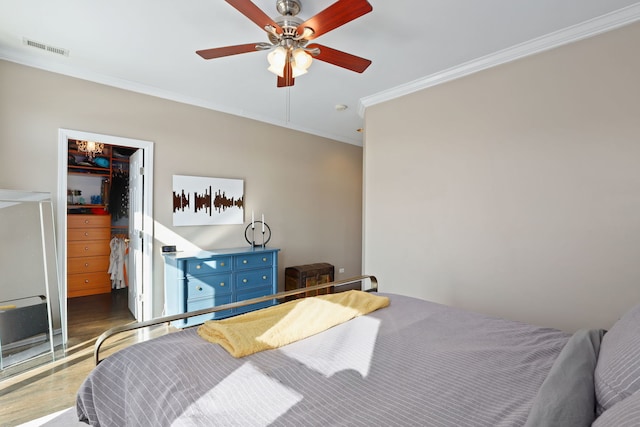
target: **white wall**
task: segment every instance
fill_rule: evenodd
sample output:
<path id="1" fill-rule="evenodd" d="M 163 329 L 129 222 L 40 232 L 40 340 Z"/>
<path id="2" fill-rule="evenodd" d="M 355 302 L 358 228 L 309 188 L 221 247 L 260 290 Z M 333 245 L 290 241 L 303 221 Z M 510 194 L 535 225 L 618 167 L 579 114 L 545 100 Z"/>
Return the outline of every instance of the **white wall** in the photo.
<path id="1" fill-rule="evenodd" d="M 362 148 L 263 123 L 76 79 L 0 60 L 0 188 L 51 192 L 57 198 L 57 141 L 59 128 L 77 130 L 154 142 L 154 206 L 156 247 L 157 251 L 154 261 L 154 314 L 160 315 L 163 304 L 163 274 L 160 244 L 176 244 L 184 249 L 186 242 L 205 249 L 246 246 L 243 226 L 172 227 L 172 178 L 173 174 L 243 179 L 245 183 L 245 212 L 264 213 L 273 233 L 270 246 L 280 248 L 280 285 L 284 283 L 283 267 L 314 262 L 329 262 L 346 270 L 336 278 L 359 275 L 361 267 L 362 217 Z"/>
<path id="2" fill-rule="evenodd" d="M 640 57 L 640 23 L 371 107 L 366 112 L 364 215 L 365 219 L 364 272 L 377 275 L 382 289 L 524 321 L 572 330 L 582 327 L 609 327 L 624 310 L 640 300 Z"/>

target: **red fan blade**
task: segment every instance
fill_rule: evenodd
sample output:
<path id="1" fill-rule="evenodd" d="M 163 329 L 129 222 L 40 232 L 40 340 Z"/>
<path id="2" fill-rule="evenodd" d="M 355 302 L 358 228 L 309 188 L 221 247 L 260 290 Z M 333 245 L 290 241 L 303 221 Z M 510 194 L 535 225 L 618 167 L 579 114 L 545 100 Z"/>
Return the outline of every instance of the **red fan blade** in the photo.
<path id="1" fill-rule="evenodd" d="M 364 72 L 372 62 L 370 60 L 346 53 L 341 51 L 317 44 L 311 44 L 306 47 L 309 49 L 319 48 L 320 52 L 318 55 L 314 56 L 315 59 L 329 63 L 346 69 L 360 73 Z"/>
<path id="2" fill-rule="evenodd" d="M 278 34 L 282 34 L 283 31 L 281 27 L 252 2 L 249 0 L 224 0 L 229 4 L 235 8 L 261 28 L 264 29 L 269 25 L 275 28 Z"/>
<path id="3" fill-rule="evenodd" d="M 290 59 L 290 54 L 288 53 L 284 68 L 284 77 L 279 77 L 278 75 L 277 87 L 283 87 L 294 86 L 294 81 Z"/>
<path id="4" fill-rule="evenodd" d="M 252 44 L 247 44 L 231 46 L 201 50 L 196 51 L 196 53 L 205 59 L 211 59 L 238 54 L 252 52 L 259 50 L 255 48 L 258 43 L 250 43 Z"/>
<path id="5" fill-rule="evenodd" d="M 298 34 L 303 34 L 304 28 L 309 27 L 314 30 L 314 34 L 306 38 L 309 40 L 316 38 L 321 35 L 347 23 L 373 10 L 371 5 L 365 0 L 338 0 L 338 1 L 297 27 Z"/>

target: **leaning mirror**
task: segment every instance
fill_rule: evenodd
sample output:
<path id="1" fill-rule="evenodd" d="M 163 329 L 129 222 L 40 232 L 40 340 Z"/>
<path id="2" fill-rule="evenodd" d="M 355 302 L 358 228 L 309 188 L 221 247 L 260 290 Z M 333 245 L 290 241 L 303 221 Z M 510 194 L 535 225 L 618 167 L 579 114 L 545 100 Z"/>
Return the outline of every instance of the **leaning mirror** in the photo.
<path id="1" fill-rule="evenodd" d="M 54 331 L 60 331 L 60 318 L 58 277 L 53 210 L 50 193 L 30 192 L 0 189 L 0 378 L 5 378 L 42 364 L 55 361 L 55 350 Z"/>

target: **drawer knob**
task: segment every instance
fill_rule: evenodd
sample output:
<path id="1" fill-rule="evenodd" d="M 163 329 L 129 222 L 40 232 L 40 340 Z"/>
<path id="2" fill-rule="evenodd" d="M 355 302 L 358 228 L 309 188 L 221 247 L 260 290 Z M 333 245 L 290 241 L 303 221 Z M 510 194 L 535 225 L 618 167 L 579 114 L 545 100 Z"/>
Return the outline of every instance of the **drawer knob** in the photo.
<path id="1" fill-rule="evenodd" d="M 90 222 L 87 218 L 84 222 L 85 224 L 89 224 Z"/>
<path id="2" fill-rule="evenodd" d="M 220 262 L 220 266 L 223 267 L 225 266 L 225 263 L 224 262 Z"/>
<path id="3" fill-rule="evenodd" d="M 265 257 L 263 257 L 262 260 L 263 262 L 267 262 L 267 258 Z"/>
<path id="4" fill-rule="evenodd" d="M 223 283 L 222 281 L 220 284 L 221 287 L 224 287 L 225 285 L 224 281 Z"/>
<path id="5" fill-rule="evenodd" d="M 85 267 L 89 267 L 89 263 L 85 263 L 84 265 Z"/>
<path id="6" fill-rule="evenodd" d="M 201 291 L 204 289 L 200 286 L 197 286 L 196 289 L 197 291 Z"/>
<path id="7" fill-rule="evenodd" d="M 247 283 L 249 281 L 246 279 L 247 278 L 243 279 L 243 283 Z"/>
<path id="8" fill-rule="evenodd" d="M 243 264 L 247 264 L 248 262 L 245 258 L 243 261 Z"/>
<path id="9" fill-rule="evenodd" d="M 87 251 L 89 250 L 89 247 L 85 247 L 84 250 Z"/>
<path id="10" fill-rule="evenodd" d="M 267 280 L 267 276 L 265 275 L 263 275 L 262 278 L 263 280 Z"/>
<path id="11" fill-rule="evenodd" d="M 88 237 L 90 235 L 88 234 L 90 233 L 86 232 L 83 234 Z"/>
<path id="12" fill-rule="evenodd" d="M 196 269 L 201 269 L 201 265 L 199 263 L 196 267 Z"/>
<path id="13" fill-rule="evenodd" d="M 88 284 L 89 282 L 88 278 L 87 280 L 86 278 L 84 281 L 85 284 Z"/>

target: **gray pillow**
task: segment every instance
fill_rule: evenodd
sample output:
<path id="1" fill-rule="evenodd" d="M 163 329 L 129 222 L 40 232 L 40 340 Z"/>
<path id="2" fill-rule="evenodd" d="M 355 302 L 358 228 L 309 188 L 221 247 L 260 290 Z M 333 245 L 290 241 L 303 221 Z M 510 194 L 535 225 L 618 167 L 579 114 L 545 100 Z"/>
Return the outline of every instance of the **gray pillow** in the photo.
<path id="1" fill-rule="evenodd" d="M 631 396 L 618 403 L 598 417 L 592 425 L 592 427 L 635 427 L 640 426 L 640 392 L 636 392 Z"/>
<path id="2" fill-rule="evenodd" d="M 603 338 L 594 375 L 594 381 L 597 404 L 597 413 L 599 414 L 609 409 L 619 402 L 630 396 L 640 389 L 640 305 L 637 305 L 625 314 L 621 319 L 616 322 L 609 332 Z"/>
<path id="3" fill-rule="evenodd" d="M 529 414 L 525 427 L 568 427 L 591 426 L 595 418 L 595 407 L 594 382 L 593 376 L 603 332 L 599 330 L 587 330 L 583 329 L 576 332 L 569 340 L 560 353 L 539 390 Z"/>

